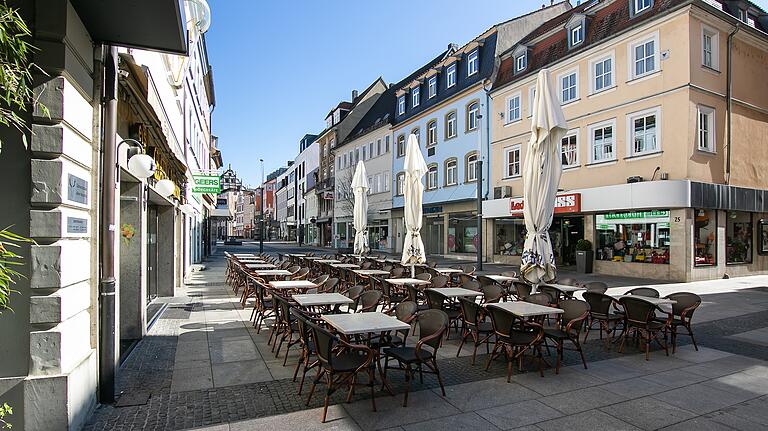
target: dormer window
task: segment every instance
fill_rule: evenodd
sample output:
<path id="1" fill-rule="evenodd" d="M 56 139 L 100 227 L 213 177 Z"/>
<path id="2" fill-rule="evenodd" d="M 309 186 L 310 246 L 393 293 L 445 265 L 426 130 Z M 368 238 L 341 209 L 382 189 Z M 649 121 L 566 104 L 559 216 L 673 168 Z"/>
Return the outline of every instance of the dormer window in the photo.
<path id="1" fill-rule="evenodd" d="M 570 45 L 571 47 L 579 45 L 583 40 L 583 25 L 579 25 L 570 30 Z"/>
<path id="2" fill-rule="evenodd" d="M 527 54 L 523 54 L 515 58 L 515 70 L 516 72 L 520 72 L 526 69 L 527 65 Z"/>
<path id="3" fill-rule="evenodd" d="M 581 45 L 584 41 L 586 34 L 587 27 L 589 19 L 587 15 L 581 13 L 577 13 L 572 15 L 565 25 L 566 35 L 567 35 L 568 49 L 573 48 Z"/>
<path id="4" fill-rule="evenodd" d="M 436 75 L 431 77 L 428 80 L 428 97 L 431 98 L 437 95 L 437 77 Z"/>
<path id="5" fill-rule="evenodd" d="M 632 16 L 633 16 L 641 13 L 652 8 L 653 4 L 653 0 L 631 0 Z"/>
<path id="6" fill-rule="evenodd" d="M 402 95 L 398 97 L 398 115 L 402 115 L 404 114 L 406 109 L 405 97 L 406 96 Z"/>
<path id="7" fill-rule="evenodd" d="M 416 107 L 419 106 L 420 102 L 420 87 L 416 87 L 411 90 L 412 100 L 412 107 Z"/>
<path id="8" fill-rule="evenodd" d="M 450 88 L 456 84 L 456 63 L 449 65 L 446 72 L 446 88 Z"/>
<path id="9" fill-rule="evenodd" d="M 478 72 L 479 66 L 479 56 L 478 51 L 479 50 L 475 49 L 468 55 L 467 60 L 467 76 L 471 76 Z"/>

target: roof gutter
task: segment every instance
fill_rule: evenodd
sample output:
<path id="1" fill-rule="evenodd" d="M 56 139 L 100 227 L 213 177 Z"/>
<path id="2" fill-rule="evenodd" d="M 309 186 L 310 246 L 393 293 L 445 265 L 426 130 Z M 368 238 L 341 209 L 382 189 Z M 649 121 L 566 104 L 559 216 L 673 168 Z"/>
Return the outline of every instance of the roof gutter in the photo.
<path id="1" fill-rule="evenodd" d="M 729 33 L 727 40 L 727 87 L 726 91 L 727 111 L 727 119 L 726 117 L 727 126 L 726 147 L 727 149 L 726 154 L 725 183 L 730 185 L 731 169 L 731 161 L 732 127 L 732 107 L 733 103 L 732 80 L 732 61 L 733 39 L 736 34 L 741 28 L 740 24 L 736 23 L 734 30 Z"/>

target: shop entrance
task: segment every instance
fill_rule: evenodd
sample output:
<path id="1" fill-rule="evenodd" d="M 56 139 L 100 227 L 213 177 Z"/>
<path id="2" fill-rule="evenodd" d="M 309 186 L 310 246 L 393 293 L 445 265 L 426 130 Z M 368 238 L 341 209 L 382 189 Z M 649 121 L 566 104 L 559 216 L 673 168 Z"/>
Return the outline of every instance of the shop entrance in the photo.
<path id="1" fill-rule="evenodd" d="M 426 250 L 426 254 L 443 254 L 444 246 L 444 223 L 442 217 L 426 217 L 424 241 Z"/>
<path id="2" fill-rule="evenodd" d="M 147 253 L 147 281 L 146 302 L 149 303 L 158 296 L 158 279 L 157 275 L 158 259 L 158 253 L 157 240 L 159 219 L 158 214 L 158 206 L 149 204 L 147 208 L 147 239 L 146 243 Z"/>
<path id="3" fill-rule="evenodd" d="M 558 266 L 570 266 L 575 265 L 576 242 L 580 239 L 584 239 L 584 226 L 583 217 L 579 216 L 575 217 L 554 217 L 552 225 L 549 232 L 555 255 L 555 261 Z"/>

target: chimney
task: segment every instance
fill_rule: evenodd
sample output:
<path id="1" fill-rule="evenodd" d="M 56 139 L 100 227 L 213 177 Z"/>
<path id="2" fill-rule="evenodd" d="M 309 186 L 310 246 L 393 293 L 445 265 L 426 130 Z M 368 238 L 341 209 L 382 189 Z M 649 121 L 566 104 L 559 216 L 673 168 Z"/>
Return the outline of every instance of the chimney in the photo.
<path id="1" fill-rule="evenodd" d="M 352 102 L 356 101 L 355 100 L 358 96 L 358 91 L 356 90 L 352 90 Z"/>

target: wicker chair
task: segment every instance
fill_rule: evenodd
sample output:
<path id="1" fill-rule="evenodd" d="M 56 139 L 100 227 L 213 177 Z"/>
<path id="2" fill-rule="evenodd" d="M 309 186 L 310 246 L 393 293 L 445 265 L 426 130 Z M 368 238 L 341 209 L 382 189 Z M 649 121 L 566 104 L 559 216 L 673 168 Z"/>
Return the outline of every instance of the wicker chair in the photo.
<path id="1" fill-rule="evenodd" d="M 521 281 L 513 281 L 513 287 L 515 292 L 515 296 L 516 296 L 518 300 L 525 300 L 526 297 L 530 295 L 532 291 L 532 287 L 531 285 Z"/>
<path id="2" fill-rule="evenodd" d="M 698 347 L 695 340 L 691 324 L 693 315 L 696 309 L 701 305 L 702 301 L 699 295 L 687 292 L 668 294 L 666 298 L 677 301 L 672 306 L 672 318 L 669 322 L 671 333 L 672 350 L 673 354 L 676 352 L 676 343 L 678 334 L 678 328 L 682 327 L 686 329 L 687 333 L 682 335 L 689 335 L 696 351 L 698 351 Z"/>
<path id="3" fill-rule="evenodd" d="M 491 304 L 486 309 L 490 315 L 495 337 L 496 337 L 494 347 L 486 362 L 486 371 L 490 366 L 491 362 L 504 352 L 507 362 L 507 383 L 511 381 L 512 366 L 514 362 L 518 361 L 518 368 L 522 370 L 522 359 L 526 351 L 530 350 L 534 351 L 535 355 L 539 360 L 538 365 L 539 373 L 543 378 L 543 359 L 541 349 L 541 345 L 544 339 L 544 331 L 541 324 L 533 322 L 528 322 L 503 309 L 496 305 Z"/>
<path id="4" fill-rule="evenodd" d="M 649 360 L 649 354 L 651 341 L 656 341 L 665 351 L 667 356 L 669 355 L 667 337 L 667 333 L 671 319 L 671 314 L 664 322 L 656 321 L 655 312 L 660 309 L 649 302 L 639 298 L 633 298 L 630 296 L 623 296 L 618 300 L 625 310 L 625 330 L 621 338 L 621 342 L 619 352 L 623 352 L 624 345 L 627 337 L 632 334 L 638 335 L 644 342 L 646 360 Z M 663 335 L 664 343 L 662 344 L 659 335 Z"/>
<path id="5" fill-rule="evenodd" d="M 599 325 L 598 327 L 600 339 L 603 339 L 603 332 L 606 336 L 606 348 L 609 345 L 611 337 L 616 330 L 619 324 L 623 322 L 624 314 L 615 312 L 616 299 L 603 293 L 592 291 L 587 291 L 582 294 L 584 299 L 590 305 L 590 309 L 585 331 L 584 342 L 586 342 L 590 332 L 594 327 L 596 321 Z"/>
<path id="6" fill-rule="evenodd" d="M 360 309 L 355 312 L 375 312 L 377 309 L 383 295 L 382 291 L 374 290 L 364 291 L 359 297 L 358 302 L 360 305 Z"/>
<path id="7" fill-rule="evenodd" d="M 457 351 L 456 357 L 458 357 L 468 337 L 472 336 L 473 346 L 472 360 L 471 364 L 474 365 L 478 346 L 482 344 L 486 344 L 486 353 L 489 353 L 490 339 L 494 333 L 492 323 L 485 320 L 483 308 L 475 302 L 464 298 L 459 298 L 462 312 L 462 339 Z"/>
<path id="8" fill-rule="evenodd" d="M 585 369 L 587 369 L 586 361 L 579 341 L 580 333 L 585 321 L 589 314 L 590 306 L 586 301 L 575 299 L 567 299 L 560 302 L 560 308 L 564 311 L 558 316 L 557 325 L 553 328 L 544 328 L 544 336 L 555 343 L 555 348 L 557 353 L 556 368 L 556 373 L 558 375 L 563 356 L 563 352 L 566 348 L 564 344 L 568 341 L 574 346 L 566 350 L 578 351 L 580 355 Z"/>
<path id="9" fill-rule="evenodd" d="M 625 293 L 625 295 L 634 295 L 647 297 L 654 298 L 659 298 L 660 295 L 658 291 L 655 289 L 647 287 L 641 287 L 639 288 L 635 288 L 630 290 Z"/>
<path id="10" fill-rule="evenodd" d="M 608 287 L 606 283 L 597 281 L 592 281 L 594 282 L 589 282 L 584 285 L 584 288 L 585 286 L 587 292 L 591 292 L 604 293 L 607 291 Z"/>
<path id="11" fill-rule="evenodd" d="M 429 309 L 442 310 L 449 318 L 449 323 L 453 322 L 455 328 L 458 332 L 459 327 L 458 325 L 461 315 L 460 311 L 449 306 L 448 303 L 448 298 L 438 290 L 428 289 L 424 291 Z"/>

